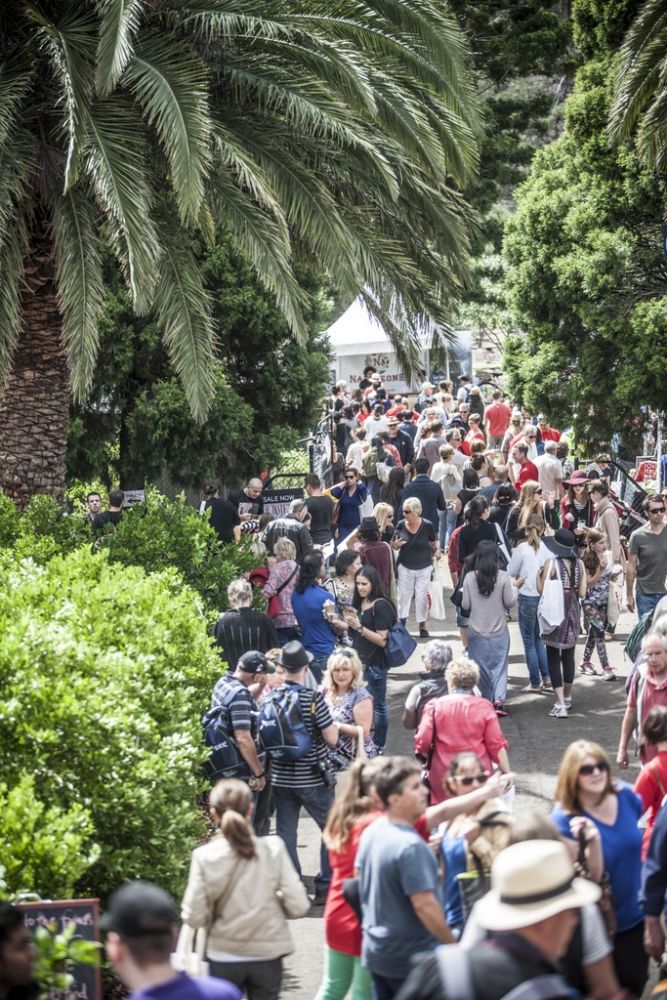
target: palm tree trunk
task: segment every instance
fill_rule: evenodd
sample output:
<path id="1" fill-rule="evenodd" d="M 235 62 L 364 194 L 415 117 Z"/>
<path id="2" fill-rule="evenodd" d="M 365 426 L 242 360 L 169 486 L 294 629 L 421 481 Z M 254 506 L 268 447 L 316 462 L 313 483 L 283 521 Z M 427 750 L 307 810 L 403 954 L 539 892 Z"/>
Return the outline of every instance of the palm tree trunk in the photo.
<path id="1" fill-rule="evenodd" d="M 25 506 L 33 494 L 43 492 L 62 500 L 65 487 L 65 465 L 69 415 L 69 378 L 65 355 L 61 341 L 61 322 L 54 280 L 54 252 L 44 216 L 39 213 L 34 224 L 30 250 L 25 263 L 25 285 L 23 297 L 23 326 L 6 390 L 0 398 L 0 488 L 20 506 Z"/>

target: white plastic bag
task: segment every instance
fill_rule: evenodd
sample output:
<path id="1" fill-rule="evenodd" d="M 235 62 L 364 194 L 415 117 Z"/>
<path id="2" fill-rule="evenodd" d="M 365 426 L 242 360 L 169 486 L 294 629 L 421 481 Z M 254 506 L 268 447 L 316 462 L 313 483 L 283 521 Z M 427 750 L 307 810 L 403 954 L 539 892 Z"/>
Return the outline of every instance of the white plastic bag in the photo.
<path id="1" fill-rule="evenodd" d="M 429 586 L 430 610 L 429 614 L 432 618 L 444 621 L 446 618 L 446 612 L 444 600 L 443 585 L 443 581 L 437 569 L 434 576 Z"/>
<path id="2" fill-rule="evenodd" d="M 561 625 L 565 617 L 565 606 L 563 588 L 557 560 L 549 560 L 541 598 L 538 605 L 537 617 L 541 635 L 548 635 Z M 552 577 L 552 568 L 555 568 L 556 576 Z"/>

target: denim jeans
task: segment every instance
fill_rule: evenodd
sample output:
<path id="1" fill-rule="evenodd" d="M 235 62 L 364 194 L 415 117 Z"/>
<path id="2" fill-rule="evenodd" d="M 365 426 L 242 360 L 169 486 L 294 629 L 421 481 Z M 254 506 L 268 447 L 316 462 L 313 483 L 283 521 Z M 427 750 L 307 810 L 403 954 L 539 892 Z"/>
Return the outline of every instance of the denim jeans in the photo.
<path id="1" fill-rule="evenodd" d="M 276 832 L 284 841 L 291 860 L 298 874 L 302 875 L 297 850 L 297 834 L 300 810 L 302 806 L 317 824 L 320 830 L 324 828 L 329 810 L 334 800 L 334 790 L 323 785 L 311 786 L 313 787 L 293 788 L 274 787 L 273 791 L 276 808 Z M 331 878 L 331 871 L 327 848 L 321 842 L 320 849 L 320 870 L 314 880 L 316 891 L 327 891 Z"/>
<path id="2" fill-rule="evenodd" d="M 315 656 L 309 665 L 311 671 L 318 685 L 322 683 L 324 673 L 326 669 L 330 653 L 320 656 Z"/>
<path id="3" fill-rule="evenodd" d="M 640 619 L 648 612 L 653 612 L 661 599 L 666 596 L 664 592 L 653 594 L 646 594 L 642 593 L 637 590 L 636 595 L 636 608 L 637 614 Z"/>
<path id="4" fill-rule="evenodd" d="M 277 627 L 275 629 L 278 641 L 280 647 L 282 647 L 289 642 L 300 638 L 300 631 L 294 626 L 289 627 Z"/>
<path id="5" fill-rule="evenodd" d="M 364 682 L 373 699 L 373 740 L 379 750 L 383 749 L 386 743 L 389 720 L 389 715 L 387 701 L 387 668 L 370 665 L 365 668 L 364 675 Z"/>
<path id="6" fill-rule="evenodd" d="M 379 975 L 375 973 L 371 973 L 372 979 L 372 1000 L 392 1000 L 399 992 L 404 983 L 404 979 L 395 979 Z"/>
<path id="7" fill-rule="evenodd" d="M 439 541 L 440 549 L 444 552 L 456 525 L 457 516 L 453 509 L 447 508 L 447 511 L 439 511 Z"/>
<path id="8" fill-rule="evenodd" d="M 518 622 L 524 649 L 531 687 L 539 687 L 542 679 L 549 680 L 549 675 L 547 660 L 546 649 L 541 639 L 537 615 L 539 596 L 527 596 L 519 595 L 518 604 Z"/>

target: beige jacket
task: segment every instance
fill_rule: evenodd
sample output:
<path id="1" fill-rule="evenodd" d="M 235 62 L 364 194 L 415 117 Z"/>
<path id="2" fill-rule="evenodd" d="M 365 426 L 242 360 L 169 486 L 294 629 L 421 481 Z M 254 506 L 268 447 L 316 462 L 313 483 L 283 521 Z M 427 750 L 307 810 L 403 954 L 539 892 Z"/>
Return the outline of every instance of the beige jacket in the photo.
<path id="1" fill-rule="evenodd" d="M 621 565 L 625 570 L 625 557 L 620 540 L 620 524 L 618 515 L 612 503 L 608 497 L 604 497 L 597 506 L 595 527 L 605 534 L 609 548 L 612 554 L 612 563 Z"/>
<path id="2" fill-rule="evenodd" d="M 253 839 L 258 857 L 250 860 L 240 858 L 220 833 L 209 842 L 193 851 L 188 882 L 181 908 L 182 921 L 193 928 L 208 928 L 207 945 L 209 950 L 274 960 L 294 950 L 286 919 L 303 916 L 310 908 L 307 893 L 292 864 L 282 840 L 275 836 Z M 230 879 L 234 879 L 232 888 L 225 898 Z M 219 911 L 218 903 L 222 898 L 224 907 Z"/>

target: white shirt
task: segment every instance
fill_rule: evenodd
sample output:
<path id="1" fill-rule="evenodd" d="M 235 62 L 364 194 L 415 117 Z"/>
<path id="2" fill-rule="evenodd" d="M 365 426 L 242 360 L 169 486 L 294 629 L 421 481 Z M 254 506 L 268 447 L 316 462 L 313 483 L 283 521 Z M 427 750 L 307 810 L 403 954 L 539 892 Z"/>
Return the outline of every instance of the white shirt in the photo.
<path id="1" fill-rule="evenodd" d="M 375 435 L 387 431 L 387 418 L 383 417 L 376 419 L 371 416 L 366 419 L 363 425 L 367 431 L 367 439 L 370 443 Z"/>
<path id="2" fill-rule="evenodd" d="M 550 558 L 551 554 L 542 542 L 536 552 L 526 540 L 518 544 L 513 551 L 506 571 L 514 578 L 525 577 L 525 582 L 519 590 L 519 596 L 530 597 L 540 597 L 536 584 L 538 573 L 545 560 L 545 555 Z"/>
<path id="3" fill-rule="evenodd" d="M 560 460 L 553 455 L 546 452 L 534 461 L 539 473 L 540 484 L 544 492 L 554 492 L 559 499 L 561 491 L 557 481 L 562 480 L 563 472 Z"/>

